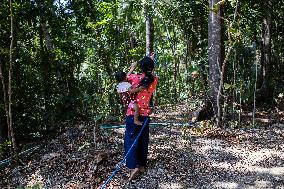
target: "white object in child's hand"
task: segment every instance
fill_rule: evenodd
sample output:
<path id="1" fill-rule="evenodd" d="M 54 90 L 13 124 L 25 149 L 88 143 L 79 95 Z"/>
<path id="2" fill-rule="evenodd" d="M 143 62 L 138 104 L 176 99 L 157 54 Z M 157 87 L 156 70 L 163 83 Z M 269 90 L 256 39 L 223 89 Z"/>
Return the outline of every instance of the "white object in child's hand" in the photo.
<path id="1" fill-rule="evenodd" d="M 127 92 L 128 90 L 131 86 L 132 85 L 128 82 L 122 82 L 118 84 L 117 87 L 117 92 L 120 93 Z"/>

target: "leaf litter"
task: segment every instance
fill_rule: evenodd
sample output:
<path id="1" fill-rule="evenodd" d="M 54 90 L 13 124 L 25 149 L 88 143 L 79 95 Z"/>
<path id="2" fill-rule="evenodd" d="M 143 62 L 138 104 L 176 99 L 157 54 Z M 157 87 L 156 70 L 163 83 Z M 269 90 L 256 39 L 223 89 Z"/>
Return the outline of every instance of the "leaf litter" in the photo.
<path id="1" fill-rule="evenodd" d="M 123 165 L 106 188 L 144 189 L 167 188 L 179 189 L 196 188 L 246 188 L 250 189 L 267 188 L 284 188 L 284 124 L 275 123 L 263 128 L 253 128 L 239 129 L 208 127 L 203 122 L 195 127 L 186 127 L 170 125 L 166 126 L 151 127 L 150 132 L 149 159 L 148 166 L 145 172 L 141 174 L 133 181 L 127 182 L 128 169 Z M 1 188 L 31 187 L 46 188 L 99 188 L 107 180 L 123 157 L 123 135 L 124 129 L 107 129 L 98 131 L 95 145 L 93 138 L 93 131 L 94 125 L 90 124 L 82 125 L 82 123 L 71 128 L 56 138 L 50 141 L 43 142 L 42 147 L 29 157 L 23 159 L 25 165 L 13 168 L 8 166 L 0 172 L 2 178 L 0 184 Z M 152 121 L 160 121 L 174 122 L 182 120 L 187 107 L 182 105 L 168 113 L 168 107 L 157 109 Z"/>

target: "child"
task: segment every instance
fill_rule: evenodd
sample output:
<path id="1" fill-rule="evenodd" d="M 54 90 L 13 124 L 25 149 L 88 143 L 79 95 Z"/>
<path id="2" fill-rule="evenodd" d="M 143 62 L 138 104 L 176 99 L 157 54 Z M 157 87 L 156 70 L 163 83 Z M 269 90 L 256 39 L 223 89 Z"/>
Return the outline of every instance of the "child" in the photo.
<path id="1" fill-rule="evenodd" d="M 132 73 L 135 69 L 137 65 L 137 62 L 134 62 L 131 67 L 128 73 L 127 74 L 121 71 L 117 72 L 115 75 L 116 80 L 119 82 L 117 86 L 117 90 L 120 95 L 121 98 L 123 103 L 127 107 L 131 107 L 134 111 L 134 123 L 138 125 L 143 125 L 141 124 L 143 123 L 138 120 L 139 116 L 139 107 L 136 101 L 135 100 L 136 95 L 141 91 L 148 88 L 151 83 L 153 82 L 154 78 L 152 74 L 152 73 L 145 72 L 145 73 L 144 77 L 139 79 L 140 80 L 135 80 L 131 79 L 131 75 Z M 127 82 L 130 81 L 131 83 Z"/>
<path id="2" fill-rule="evenodd" d="M 138 119 L 139 115 L 139 107 L 136 101 L 135 100 L 135 93 L 133 93 L 133 89 L 131 92 L 132 86 L 127 80 L 127 75 L 125 72 L 121 71 L 120 71 L 115 74 L 115 77 L 118 82 L 119 82 L 117 86 L 117 91 L 119 94 L 123 104 L 127 107 L 126 108 L 131 105 L 135 113 L 134 114 L 134 123 L 138 125 L 142 125 L 142 121 L 141 123 Z"/>

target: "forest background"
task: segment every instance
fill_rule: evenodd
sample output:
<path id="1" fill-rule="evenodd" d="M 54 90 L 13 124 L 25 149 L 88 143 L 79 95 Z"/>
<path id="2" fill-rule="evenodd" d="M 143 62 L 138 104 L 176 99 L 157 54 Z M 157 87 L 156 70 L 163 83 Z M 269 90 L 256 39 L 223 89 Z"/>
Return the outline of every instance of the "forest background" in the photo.
<path id="1" fill-rule="evenodd" d="M 283 114 L 284 90 L 283 38 L 284 24 L 284 1 L 270 0 L 244 1 L 232 0 L 197 0 L 193 1 L 185 0 L 89 0 L 85 1 L 75 0 L 17 0 L 11 1 L 3 0 L 0 4 L 0 74 L 1 81 L 0 94 L 0 159 L 6 158 L 12 154 L 17 154 L 26 144 L 51 137 L 78 121 L 117 122 L 123 121 L 122 110 L 115 89 L 114 73 L 119 70 L 128 68 L 132 62 L 140 59 L 148 52 L 153 51 L 159 56 L 155 71 L 159 78 L 159 84 L 154 100 L 156 105 L 188 103 L 197 109 L 203 106 L 207 115 L 212 116 L 219 126 L 241 126 L 245 124 L 241 118 L 244 112 L 251 112 L 253 117 L 257 111 L 264 110 L 276 116 Z M 198 73 L 197 78 L 192 77 L 192 73 Z M 252 118 L 251 124 L 256 124 Z"/>

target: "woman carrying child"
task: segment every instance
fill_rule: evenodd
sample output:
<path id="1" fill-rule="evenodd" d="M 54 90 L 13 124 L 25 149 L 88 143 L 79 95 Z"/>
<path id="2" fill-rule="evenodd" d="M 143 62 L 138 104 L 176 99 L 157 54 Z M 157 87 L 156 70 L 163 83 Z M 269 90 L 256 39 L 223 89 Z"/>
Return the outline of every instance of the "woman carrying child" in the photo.
<path id="1" fill-rule="evenodd" d="M 139 63 L 142 73 L 143 74 L 128 74 L 127 79 L 132 83 L 136 81 L 137 87 L 129 90 L 130 93 L 134 93 L 138 92 L 135 97 L 135 101 L 139 107 L 139 116 L 138 118 L 142 125 L 135 124 L 134 119 L 135 110 L 130 106 L 128 106 L 126 114 L 126 127 L 124 139 L 124 147 L 125 153 L 127 153 L 135 140 L 143 125 L 145 124 L 144 128 L 140 136 L 129 153 L 126 159 L 126 166 L 130 169 L 130 173 L 129 180 L 131 180 L 135 177 L 138 172 L 144 172 L 147 161 L 148 148 L 149 140 L 149 126 L 150 120 L 149 115 L 151 111 L 150 105 L 150 101 L 151 97 L 155 90 L 158 82 L 158 78 L 153 75 L 154 66 L 153 57 L 144 57 Z M 131 70 L 133 71 L 137 65 L 137 63 L 133 63 Z"/>

